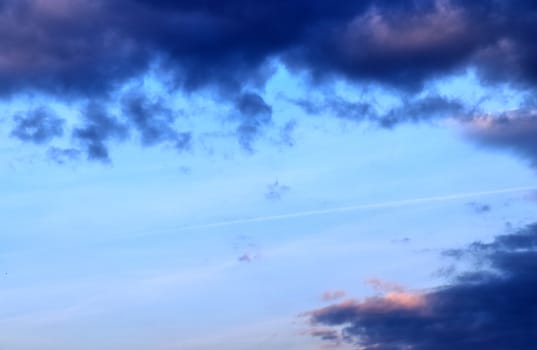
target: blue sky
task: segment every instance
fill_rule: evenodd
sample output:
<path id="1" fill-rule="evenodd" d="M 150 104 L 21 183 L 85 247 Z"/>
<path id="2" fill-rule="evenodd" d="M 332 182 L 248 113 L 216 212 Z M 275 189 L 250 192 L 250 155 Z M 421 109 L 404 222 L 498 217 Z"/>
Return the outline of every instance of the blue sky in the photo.
<path id="1" fill-rule="evenodd" d="M 12 49 L 0 51 L 0 308 L 0 350 L 171 349 L 286 349 L 443 350 L 445 346 L 489 350 L 490 333 L 500 346 L 526 350 L 537 344 L 535 330 L 525 320 L 534 315 L 532 310 L 513 312 L 472 302 L 453 306 L 455 317 L 436 317 L 462 288 L 471 302 L 483 295 L 500 295 L 498 284 L 522 281 L 521 289 L 532 290 L 535 281 L 522 278 L 535 262 L 535 242 L 515 238 L 535 235 L 536 163 L 535 49 L 526 34 L 535 22 L 535 6 L 527 2 L 489 4 L 480 8 L 456 1 L 375 2 L 326 5 L 323 1 L 279 3 L 262 6 L 262 1 L 191 4 L 187 1 L 70 1 L 0 1 L 0 43 Z M 511 335 L 511 341 L 481 325 L 483 313 L 497 325 L 511 324 L 528 333 Z M 432 323 L 453 331 L 444 344 L 428 333 Z M 462 337 L 455 319 L 463 313 L 473 327 Z M 502 264 L 503 258 L 528 253 L 520 258 L 526 264 Z M 525 19 L 516 30 L 508 25 L 519 15 Z M 482 15 L 482 25 L 469 19 Z M 464 258 L 474 254 L 479 263 Z M 425 334 L 416 341 L 411 334 Z"/>
<path id="2" fill-rule="evenodd" d="M 230 349 L 321 348 L 322 344 L 302 334 L 309 326 L 299 313 L 322 305 L 322 293 L 339 289 L 349 296 L 364 297 L 373 291 L 365 280 L 377 278 L 398 283 L 412 289 L 429 288 L 439 282 L 438 270 L 444 266 L 439 252 L 475 240 L 487 240 L 511 227 L 532 222 L 535 204 L 531 191 L 516 191 L 519 186 L 537 187 L 534 172 L 526 163 L 506 153 L 491 152 L 467 141 L 456 126 L 446 122 L 404 125 L 391 130 L 335 118 L 301 115 L 293 134 L 293 146 L 274 142 L 269 134 L 256 142 L 256 152 L 240 151 L 229 135 L 217 151 L 196 150 L 181 156 L 162 148 L 145 149 L 135 145 L 120 146 L 113 164 L 88 164 L 82 161 L 60 166 L 42 158 L 39 147 L 25 146 L 5 135 L 2 147 L 2 281 L 2 342 L 7 349 L 72 349 L 113 348 L 202 349 L 225 345 Z M 240 223 L 239 220 L 430 197 L 431 201 L 273 220 Z M 305 94 L 290 77 L 276 78 L 268 90 L 273 96 Z M 285 103 L 274 97 L 275 120 L 289 118 Z M 513 192 L 480 195 L 473 193 L 506 189 Z M 462 198 L 437 200 L 437 196 L 458 195 Z M 213 227 L 209 226 L 223 221 L 231 224 Z M 278 196 L 266 195 L 274 190 Z"/>

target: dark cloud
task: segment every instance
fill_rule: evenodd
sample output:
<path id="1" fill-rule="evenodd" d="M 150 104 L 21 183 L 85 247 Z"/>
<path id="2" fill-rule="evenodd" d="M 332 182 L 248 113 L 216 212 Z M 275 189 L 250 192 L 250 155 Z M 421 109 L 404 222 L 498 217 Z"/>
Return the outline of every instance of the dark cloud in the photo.
<path id="1" fill-rule="evenodd" d="M 316 338 L 336 344 L 340 344 L 341 342 L 341 337 L 338 331 L 328 328 L 314 328 L 304 333 Z"/>
<path id="2" fill-rule="evenodd" d="M 176 112 L 165 106 L 164 102 L 158 99 L 154 101 L 142 94 L 134 93 L 125 97 L 123 101 L 123 111 L 131 126 L 138 132 L 142 145 L 148 146 L 165 143 L 171 145 L 176 149 L 181 151 L 190 147 L 191 137 L 191 133 L 177 131 L 174 125 L 175 120 L 177 117 Z"/>
<path id="3" fill-rule="evenodd" d="M 460 0 L 445 1 L 425 0 L 408 1 L 396 0 L 364 1 L 278 0 L 269 2 L 258 0 L 205 1 L 83 0 L 3 0 L 0 14 L 0 43 L 4 49 L 0 57 L 0 74 L 3 91 L 17 92 L 23 89 L 36 89 L 54 93 L 83 94 L 104 94 L 133 76 L 145 71 L 157 59 L 162 67 L 169 70 L 176 86 L 190 90 L 209 85 L 225 87 L 222 91 L 239 90 L 248 82 L 261 83 L 270 72 L 265 64 L 272 58 L 279 57 L 292 70 L 306 71 L 314 78 L 341 76 L 351 79 L 379 81 L 400 87 L 419 87 L 427 79 L 450 73 L 469 64 L 477 65 L 489 80 L 508 79 L 534 84 L 537 79 L 535 64 L 537 50 L 533 44 L 536 7 L 531 1 L 511 0 L 464 2 Z"/>
<path id="4" fill-rule="evenodd" d="M 282 184 L 280 184 L 278 180 L 273 183 L 268 185 L 267 187 L 267 191 L 265 194 L 265 198 L 271 200 L 280 200 L 284 194 L 290 191 L 290 187 L 286 185 Z"/>
<path id="5" fill-rule="evenodd" d="M 416 99 L 414 93 L 422 91 L 427 82 L 473 66 L 484 83 L 505 82 L 523 88 L 535 88 L 537 81 L 537 47 L 534 43 L 537 6 L 530 0 L 465 1 L 459 0 L 367 0 L 363 1 L 283 0 L 266 1 L 258 0 L 152 1 L 144 0 L 1 0 L 0 8 L 0 92 L 3 96 L 36 93 L 60 100 L 111 101 L 118 90 L 150 70 L 158 73 L 169 89 L 190 93 L 205 88 L 235 104 L 238 113 L 243 117 L 236 131 L 240 144 L 246 149 L 251 149 L 253 141 L 271 121 L 272 110 L 259 94 L 248 91 L 262 91 L 263 85 L 273 73 L 272 62 L 277 58 L 292 73 L 304 73 L 310 82 L 319 84 L 334 79 L 381 84 L 410 95 L 402 109 L 381 115 L 375 114 L 368 103 L 351 103 L 341 100 L 306 108 L 332 111 L 338 115 L 357 120 L 373 120 L 388 128 L 401 121 L 421 121 L 435 116 L 461 112 L 461 106 L 455 101 L 434 97 Z M 144 145 L 167 144 L 182 150 L 190 145 L 192 136 L 189 131 L 181 132 L 172 127 L 174 117 L 164 111 L 162 102 L 138 96 L 126 99 L 121 117 L 138 133 Z M 97 142 L 99 137 L 81 135 L 89 159 L 108 159 L 105 142 Z M 495 138 L 491 143 L 505 143 L 504 138 Z M 534 146 L 528 141 L 520 149 Z"/>
<path id="6" fill-rule="evenodd" d="M 468 135 L 471 139 L 485 146 L 510 150 L 528 159 L 535 165 L 537 165 L 537 110 L 518 110 L 504 113 L 492 116 L 492 115 L 475 118 L 469 123 L 465 124 Z"/>
<path id="7" fill-rule="evenodd" d="M 14 116 L 15 126 L 11 133 L 11 136 L 25 142 L 29 142 L 37 144 L 42 144 L 48 142 L 54 138 L 62 136 L 64 131 L 64 121 L 58 117 L 51 111 L 44 107 L 42 107 L 23 114 L 21 113 Z"/>
<path id="8" fill-rule="evenodd" d="M 326 95 L 323 100 L 319 101 L 303 99 L 290 100 L 300 107 L 308 114 L 326 114 L 340 118 L 347 119 L 359 122 L 366 121 L 372 122 L 384 128 L 392 128 L 399 123 L 428 121 L 441 118 L 453 117 L 463 119 L 467 119 L 471 117 L 471 111 L 461 101 L 444 97 L 437 95 L 429 95 L 422 97 L 413 97 L 403 96 L 402 103 L 398 106 L 391 109 L 386 112 L 378 112 L 372 102 L 355 102 L 349 101 L 338 96 L 334 96 Z"/>
<path id="9" fill-rule="evenodd" d="M 235 105 L 240 121 L 236 131 L 240 145 L 247 150 L 252 150 L 252 144 L 265 127 L 269 125 L 272 121 L 272 107 L 268 105 L 260 95 L 251 92 L 247 93 L 242 93 L 235 101 Z"/>
<path id="10" fill-rule="evenodd" d="M 125 140 L 128 136 L 128 129 L 126 125 L 119 122 L 116 117 L 110 115 L 102 105 L 94 103 L 90 103 L 83 112 L 84 125 L 73 130 L 72 135 L 73 139 L 82 146 L 86 155 L 89 160 L 97 160 L 106 162 L 110 161 L 107 143 L 111 140 Z"/>
<path id="11" fill-rule="evenodd" d="M 372 105 L 366 102 L 352 102 L 338 96 L 325 94 L 324 99 L 320 101 L 309 99 L 291 99 L 290 101 L 303 109 L 306 113 L 315 115 L 322 114 L 329 114 L 344 119 L 349 119 L 355 121 L 363 121 L 369 119 L 376 119 L 375 111 Z"/>
<path id="12" fill-rule="evenodd" d="M 390 128 L 399 123 L 404 122 L 418 122 L 431 120 L 439 118 L 453 117 L 461 119 L 470 117 L 470 113 L 462 102 L 457 100 L 435 95 L 420 98 L 404 99 L 402 106 L 395 108 L 384 114 L 375 116 L 374 120 L 379 122 L 382 127 Z"/>
<path id="13" fill-rule="evenodd" d="M 477 261 L 473 269 L 457 275 L 451 283 L 437 289 L 415 292 L 396 290 L 360 301 L 350 300 L 306 313 L 314 326 L 323 326 L 335 330 L 342 328 L 341 337 L 365 350 L 388 350 L 411 349 L 417 350 L 480 349 L 509 349 L 528 350 L 537 348 L 537 295 L 534 291 L 537 286 L 537 223 L 512 234 L 500 236 L 490 243 L 477 242 L 464 249 L 450 251 L 446 254 L 461 261 Z"/>

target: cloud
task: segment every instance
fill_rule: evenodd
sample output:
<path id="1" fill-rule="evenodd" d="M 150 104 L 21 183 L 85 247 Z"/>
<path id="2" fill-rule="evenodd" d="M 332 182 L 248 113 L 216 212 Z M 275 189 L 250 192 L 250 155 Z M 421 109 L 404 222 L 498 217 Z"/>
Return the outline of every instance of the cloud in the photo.
<path id="1" fill-rule="evenodd" d="M 302 333 L 302 334 L 306 334 L 320 339 L 324 341 L 327 341 L 335 344 L 338 345 L 341 343 L 341 337 L 338 331 L 330 328 L 313 328 L 309 330 Z"/>
<path id="2" fill-rule="evenodd" d="M 50 147 L 47 152 L 47 157 L 57 164 L 65 164 L 72 161 L 79 159 L 81 152 L 76 149 L 68 148 L 64 149 L 56 147 Z"/>
<path id="3" fill-rule="evenodd" d="M 533 43 L 534 16 L 537 8 L 532 1 L 477 1 L 470 3 L 459 0 L 387 1 L 337 1 L 328 3 L 320 0 L 273 1 L 245 0 L 217 1 L 121 0 L 117 1 L 89 0 L 3 0 L 0 14 L 0 43 L 5 49 L 0 56 L 0 73 L 3 91 L 13 93 L 25 88 L 72 95 L 105 94 L 158 61 L 162 68 L 169 70 L 175 86 L 190 90 L 210 85 L 217 86 L 224 92 L 240 91 L 246 82 L 262 83 L 271 73 L 266 64 L 273 58 L 279 58 L 292 69 L 305 71 L 316 77 L 337 75 L 350 79 L 379 81 L 401 87 L 415 87 L 430 79 L 470 64 L 477 65 L 489 79 L 516 79 L 534 83 L 537 77 L 534 64 L 537 53 Z"/>
<path id="4" fill-rule="evenodd" d="M 138 133 L 142 144 L 147 146 L 164 143 L 170 144 L 179 151 L 190 148 L 191 136 L 190 132 L 181 132 L 176 130 L 173 124 L 177 116 L 175 112 L 165 106 L 164 102 L 158 99 L 154 101 L 150 100 L 147 96 L 139 93 L 131 93 L 124 98 L 122 107 L 124 113 L 130 124 Z"/>
<path id="5" fill-rule="evenodd" d="M 236 107 L 239 123 L 235 133 L 242 147 L 251 151 L 253 142 L 272 121 L 272 108 L 261 96 L 264 85 L 274 72 L 273 61 L 281 62 L 291 74 L 304 77 L 314 85 L 341 79 L 352 82 L 381 84 L 401 93 L 405 100 L 402 109 L 379 115 L 367 104 L 333 100 L 319 106 L 304 106 L 311 109 L 331 110 L 338 115 L 357 120 L 374 121 L 387 128 L 401 122 L 429 120 L 433 117 L 458 113 L 462 108 L 458 102 L 432 96 L 417 99 L 415 93 L 423 91 L 429 82 L 474 66 L 483 83 L 506 82 L 518 87 L 535 89 L 537 81 L 537 50 L 534 41 L 537 7 L 534 1 L 525 0 L 471 1 L 453 0 L 387 1 L 342 1 L 304 0 L 287 1 L 237 0 L 223 1 L 116 0 L 2 0 L 0 5 L 0 95 L 5 98 L 33 94 L 41 95 L 59 102 L 116 101 L 118 91 L 123 91 L 129 83 L 149 72 L 156 72 L 169 91 L 189 94 L 200 91 L 208 91 Z M 139 134 L 142 144 L 147 146 L 167 144 L 178 150 L 189 149 L 193 131 L 178 131 L 174 122 L 176 115 L 167 112 L 162 100 L 143 97 L 145 91 L 124 100 L 118 119 L 127 122 L 129 129 Z M 109 156 L 106 147 L 111 139 L 119 140 L 119 136 L 93 137 L 75 136 L 81 143 L 89 160 L 107 160 Z M 490 143 L 506 143 L 502 137 L 495 137 Z M 32 137 L 23 140 L 34 142 Z"/>
<path id="6" fill-rule="evenodd" d="M 470 139 L 484 146 L 510 150 L 521 155 L 532 162 L 535 165 L 537 165 L 537 110 L 533 109 L 522 109 L 520 110 L 509 111 L 496 115 L 485 115 L 474 118 L 468 123 L 464 124 L 465 130 Z"/>
<path id="7" fill-rule="evenodd" d="M 238 260 L 239 262 L 243 262 L 250 263 L 255 258 L 248 253 L 245 253 L 239 257 Z"/>
<path id="8" fill-rule="evenodd" d="M 239 95 L 235 102 L 236 111 L 238 112 L 240 121 L 239 125 L 236 130 L 239 142 L 242 147 L 247 150 L 252 150 L 252 143 L 265 127 L 271 124 L 272 120 L 272 107 L 268 105 L 260 95 L 251 92 L 247 92 Z"/>
<path id="9" fill-rule="evenodd" d="M 537 296 L 534 291 L 537 286 L 537 278 L 534 272 L 537 267 L 537 224 L 532 224 L 512 234 L 499 236 L 490 243 L 476 242 L 466 248 L 449 251 L 445 254 L 462 261 L 478 261 L 471 270 L 459 273 L 450 283 L 437 289 L 414 292 L 402 291 L 392 291 L 360 301 L 349 300 L 305 313 L 314 327 L 328 327 L 333 330 L 341 329 L 340 337 L 366 350 L 412 349 L 416 350 L 481 349 L 513 349 L 528 350 L 537 347 L 537 333 L 536 328 L 537 310 L 534 306 L 537 301 Z"/>
<path id="10" fill-rule="evenodd" d="M 76 128 L 72 131 L 72 136 L 75 141 L 82 146 L 88 160 L 99 160 L 105 162 L 110 161 L 107 143 L 111 139 L 120 140 L 127 139 L 129 131 L 126 125 L 121 123 L 114 117 L 108 114 L 104 106 L 96 103 L 89 103 L 86 107 L 83 113 L 84 125 Z M 61 153 L 68 156 L 77 154 L 69 150 L 63 150 Z M 61 154 L 55 151 L 56 155 Z"/>
<path id="11" fill-rule="evenodd" d="M 338 96 L 329 95 L 325 95 L 323 100 L 295 99 L 289 101 L 300 107 L 308 114 L 320 114 L 324 113 L 344 119 L 360 122 L 366 121 L 374 123 L 384 128 L 392 128 L 400 123 L 429 121 L 437 119 L 452 117 L 464 119 L 470 117 L 470 112 L 463 102 L 455 99 L 447 98 L 442 96 L 428 94 L 430 95 L 414 97 L 403 96 L 402 103 L 398 106 L 390 109 L 384 112 L 378 112 L 373 102 L 356 102 L 350 101 Z"/>
<path id="12" fill-rule="evenodd" d="M 347 293 L 345 291 L 341 290 L 333 290 L 331 291 L 327 291 L 322 294 L 322 300 L 325 301 L 332 301 L 340 299 L 346 296 Z"/>
<path id="13" fill-rule="evenodd" d="M 487 204 L 484 204 L 475 202 L 472 202 L 468 203 L 468 205 L 474 212 L 478 214 L 482 214 L 487 213 L 491 211 L 491 206 Z"/>
<path id="14" fill-rule="evenodd" d="M 402 237 L 404 238 L 394 239 L 391 242 L 395 244 L 407 244 L 411 242 L 412 240 L 411 238 L 407 237 Z"/>
<path id="15" fill-rule="evenodd" d="M 11 136 L 16 138 L 24 142 L 30 142 L 36 144 L 43 144 L 55 138 L 63 135 L 64 131 L 64 121 L 58 117 L 51 111 L 44 107 L 40 107 L 24 114 L 20 113 L 14 116 L 15 127 L 11 132 Z"/>
<path id="16" fill-rule="evenodd" d="M 284 194 L 290 191 L 290 187 L 279 183 L 279 181 L 275 181 L 274 183 L 270 184 L 267 186 L 267 190 L 265 194 L 265 198 L 269 200 L 280 200 Z"/>

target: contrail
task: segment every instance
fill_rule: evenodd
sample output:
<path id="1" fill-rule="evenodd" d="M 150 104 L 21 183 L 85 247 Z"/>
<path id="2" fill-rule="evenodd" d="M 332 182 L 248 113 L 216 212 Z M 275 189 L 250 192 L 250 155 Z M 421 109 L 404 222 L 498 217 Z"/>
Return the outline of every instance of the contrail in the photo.
<path id="1" fill-rule="evenodd" d="M 502 194 L 532 191 L 537 189 L 536 185 L 532 187 L 522 187 L 510 188 L 486 191 L 459 193 L 448 195 L 407 199 L 356 205 L 331 208 L 296 212 L 284 214 L 254 217 L 223 221 L 194 225 L 185 226 L 174 228 L 168 230 L 182 231 L 221 227 L 252 223 L 286 220 L 287 219 L 308 217 L 324 215 L 335 213 L 350 212 L 371 209 L 399 207 L 425 203 L 438 202 L 462 199 Z"/>

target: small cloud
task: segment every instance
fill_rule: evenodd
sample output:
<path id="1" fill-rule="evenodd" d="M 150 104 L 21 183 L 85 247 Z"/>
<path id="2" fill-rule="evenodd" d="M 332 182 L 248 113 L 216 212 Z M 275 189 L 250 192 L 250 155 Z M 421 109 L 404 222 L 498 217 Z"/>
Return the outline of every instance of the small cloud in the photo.
<path id="1" fill-rule="evenodd" d="M 331 291 L 327 291 L 322 294 L 322 300 L 325 301 L 332 301 L 340 299 L 346 296 L 347 293 L 345 291 L 341 290 L 333 290 Z"/>
<path id="2" fill-rule="evenodd" d="M 391 242 L 395 244 L 407 244 L 411 242 L 411 239 L 407 237 L 402 237 L 404 238 L 396 239 L 392 240 Z"/>
<path id="3" fill-rule="evenodd" d="M 374 290 L 381 292 L 404 292 L 405 288 L 402 286 L 396 283 L 377 278 L 373 277 L 366 280 L 366 283 L 371 286 Z"/>
<path id="4" fill-rule="evenodd" d="M 47 153 L 48 158 L 57 164 L 65 164 L 72 161 L 80 159 L 81 152 L 79 150 L 71 148 L 64 149 L 55 147 L 50 147 Z"/>
<path id="5" fill-rule="evenodd" d="M 267 191 L 265 195 L 265 198 L 269 200 L 280 200 L 284 194 L 290 191 L 290 187 L 286 185 L 280 184 L 277 180 L 273 183 L 268 185 L 267 187 Z"/>
<path id="6" fill-rule="evenodd" d="M 245 253 L 239 257 L 238 260 L 240 262 L 242 262 L 249 263 L 253 261 L 255 257 L 248 253 Z"/>
<path id="7" fill-rule="evenodd" d="M 487 213 L 491 211 L 491 206 L 487 204 L 484 204 L 475 202 L 472 202 L 468 203 L 468 205 L 474 212 L 478 214 L 482 214 Z"/>
<path id="8" fill-rule="evenodd" d="M 190 174 L 192 171 L 192 169 L 186 166 L 180 166 L 178 169 L 178 170 L 181 174 L 186 175 Z"/>
<path id="9" fill-rule="evenodd" d="M 297 121 L 293 120 L 288 122 L 279 130 L 279 139 L 280 143 L 286 146 L 293 146 L 295 143 L 293 135 L 297 126 Z"/>
<path id="10" fill-rule="evenodd" d="M 341 342 L 341 336 L 339 331 L 338 330 L 326 327 L 327 328 L 321 327 L 315 327 L 301 333 L 304 335 L 307 335 L 318 338 L 324 341 L 332 342 L 336 345 L 339 345 Z"/>

